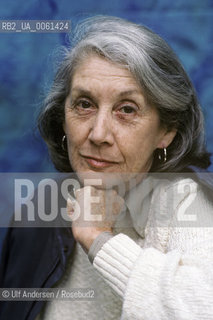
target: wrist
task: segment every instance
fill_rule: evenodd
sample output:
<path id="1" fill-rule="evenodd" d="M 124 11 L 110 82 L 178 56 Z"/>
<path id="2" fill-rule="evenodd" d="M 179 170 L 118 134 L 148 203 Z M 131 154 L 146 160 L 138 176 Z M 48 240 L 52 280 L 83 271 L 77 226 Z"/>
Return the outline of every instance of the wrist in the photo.
<path id="1" fill-rule="evenodd" d="M 98 235 L 100 236 L 97 236 L 90 247 L 89 251 L 88 252 L 88 257 L 89 261 L 93 264 L 93 261 L 95 257 L 104 244 L 113 237 L 113 236 L 112 232 L 106 231 L 103 232 Z"/>
<path id="2" fill-rule="evenodd" d="M 87 232 L 85 232 L 85 236 L 83 240 L 81 237 L 81 240 L 76 239 L 82 246 L 87 254 L 93 243 L 99 235 L 105 232 L 109 232 L 107 233 L 112 234 L 112 230 L 108 229 L 103 229 L 99 230 L 95 229 L 90 229 L 89 233 Z"/>

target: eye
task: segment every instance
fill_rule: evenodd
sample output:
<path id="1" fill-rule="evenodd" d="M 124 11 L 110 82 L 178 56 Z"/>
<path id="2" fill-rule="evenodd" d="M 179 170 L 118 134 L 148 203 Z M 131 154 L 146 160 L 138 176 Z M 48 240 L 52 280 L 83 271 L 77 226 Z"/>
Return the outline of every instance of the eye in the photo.
<path id="1" fill-rule="evenodd" d="M 83 115 L 88 115 L 92 112 L 93 113 L 96 109 L 96 105 L 95 107 L 94 103 L 90 102 L 90 100 L 84 99 L 81 98 L 73 102 L 73 109 L 78 113 L 76 114 Z"/>
<path id="2" fill-rule="evenodd" d="M 137 105 L 134 104 L 130 102 L 126 102 L 124 103 L 123 103 L 119 106 L 118 107 L 116 111 L 117 115 L 121 117 L 132 117 L 137 114 L 138 109 Z"/>
<path id="3" fill-rule="evenodd" d="M 124 106 L 120 108 L 119 111 L 125 114 L 129 114 L 134 113 L 136 112 L 135 108 L 134 108 L 131 106 Z"/>
<path id="4" fill-rule="evenodd" d="M 77 102 L 77 107 L 84 109 L 88 109 L 92 107 L 92 105 L 89 101 L 85 100 L 81 100 Z"/>

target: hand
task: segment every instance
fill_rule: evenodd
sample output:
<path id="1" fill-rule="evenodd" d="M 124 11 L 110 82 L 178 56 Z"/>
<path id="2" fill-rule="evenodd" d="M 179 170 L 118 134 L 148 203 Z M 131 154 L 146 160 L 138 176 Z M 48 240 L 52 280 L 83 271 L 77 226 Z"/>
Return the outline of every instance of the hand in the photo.
<path id="1" fill-rule="evenodd" d="M 103 190 L 97 189 L 91 186 L 86 186 L 86 187 L 76 190 L 76 201 L 72 201 L 68 198 L 67 205 L 67 210 L 68 214 L 72 221 L 72 230 L 74 237 L 81 245 L 86 252 L 88 252 L 90 247 L 97 236 L 101 233 L 105 231 L 111 232 L 117 216 L 120 212 L 124 204 L 124 200 L 119 196 L 115 190 Z"/>

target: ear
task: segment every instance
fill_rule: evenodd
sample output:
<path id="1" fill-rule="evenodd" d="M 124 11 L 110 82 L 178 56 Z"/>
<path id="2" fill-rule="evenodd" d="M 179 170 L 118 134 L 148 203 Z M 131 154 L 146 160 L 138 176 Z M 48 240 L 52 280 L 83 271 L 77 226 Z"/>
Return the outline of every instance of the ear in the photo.
<path id="1" fill-rule="evenodd" d="M 176 129 L 173 129 L 169 131 L 165 131 L 157 146 L 157 148 L 167 148 L 171 143 L 176 135 L 177 131 Z"/>

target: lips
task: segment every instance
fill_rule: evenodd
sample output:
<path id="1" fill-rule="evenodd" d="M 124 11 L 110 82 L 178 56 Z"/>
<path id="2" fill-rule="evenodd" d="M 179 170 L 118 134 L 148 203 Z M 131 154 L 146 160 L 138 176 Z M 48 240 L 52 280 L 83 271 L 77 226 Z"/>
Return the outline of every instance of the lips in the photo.
<path id="1" fill-rule="evenodd" d="M 118 162 L 111 161 L 104 159 L 97 158 L 88 156 L 83 156 L 83 157 L 90 166 L 94 168 L 106 168 L 116 164 Z"/>

